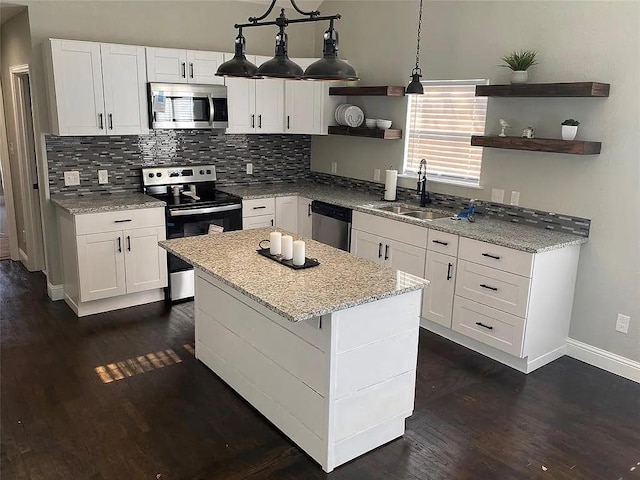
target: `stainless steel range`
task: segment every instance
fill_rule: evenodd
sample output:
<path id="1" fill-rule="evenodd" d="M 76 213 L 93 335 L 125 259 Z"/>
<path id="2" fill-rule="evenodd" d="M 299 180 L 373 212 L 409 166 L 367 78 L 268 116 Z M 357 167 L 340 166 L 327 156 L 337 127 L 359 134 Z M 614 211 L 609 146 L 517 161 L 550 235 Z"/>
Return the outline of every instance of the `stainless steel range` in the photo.
<path id="1" fill-rule="evenodd" d="M 201 235 L 222 230 L 229 231 L 242 229 L 242 203 L 239 197 L 221 192 L 216 189 L 216 172 L 214 164 L 183 167 L 155 167 L 142 169 L 144 193 L 167 202 L 166 214 L 167 239 Z M 168 258 L 169 286 L 167 288 L 167 299 L 172 302 L 194 297 L 194 275 L 192 266 L 169 253 Z"/>

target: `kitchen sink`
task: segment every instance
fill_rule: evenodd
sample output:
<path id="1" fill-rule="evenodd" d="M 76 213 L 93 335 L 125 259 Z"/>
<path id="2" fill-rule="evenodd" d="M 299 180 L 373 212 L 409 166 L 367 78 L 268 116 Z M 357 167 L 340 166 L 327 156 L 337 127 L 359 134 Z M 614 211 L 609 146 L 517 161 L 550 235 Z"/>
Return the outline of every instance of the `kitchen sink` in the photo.
<path id="1" fill-rule="evenodd" d="M 402 214 L 402 215 L 414 218 L 425 220 L 431 220 L 439 218 L 444 218 L 449 216 L 452 214 L 443 211 L 431 210 L 422 210 L 420 211 L 410 211 Z"/>
<path id="2" fill-rule="evenodd" d="M 390 206 L 377 207 L 378 210 L 380 210 L 397 214 L 399 214 L 403 215 L 411 212 L 415 212 L 417 208 L 414 208 L 403 206 L 392 205 Z"/>

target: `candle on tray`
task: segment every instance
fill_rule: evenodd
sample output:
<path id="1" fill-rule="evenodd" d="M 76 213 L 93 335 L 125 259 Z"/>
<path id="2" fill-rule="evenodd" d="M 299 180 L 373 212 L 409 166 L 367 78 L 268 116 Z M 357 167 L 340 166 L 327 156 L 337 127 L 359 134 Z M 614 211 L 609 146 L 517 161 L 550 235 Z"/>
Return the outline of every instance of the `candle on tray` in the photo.
<path id="1" fill-rule="evenodd" d="M 279 232 L 271 232 L 269 237 L 270 247 L 270 254 L 277 255 L 281 254 L 281 250 L 282 244 L 281 245 L 282 238 L 282 234 Z"/>
<path id="2" fill-rule="evenodd" d="M 305 264 L 305 242 L 301 240 L 293 241 L 293 264 L 297 266 L 301 266 Z"/>
<path id="3" fill-rule="evenodd" d="M 291 260 L 293 257 L 293 237 L 289 235 L 283 235 L 281 238 L 281 248 L 282 256 L 284 260 Z"/>

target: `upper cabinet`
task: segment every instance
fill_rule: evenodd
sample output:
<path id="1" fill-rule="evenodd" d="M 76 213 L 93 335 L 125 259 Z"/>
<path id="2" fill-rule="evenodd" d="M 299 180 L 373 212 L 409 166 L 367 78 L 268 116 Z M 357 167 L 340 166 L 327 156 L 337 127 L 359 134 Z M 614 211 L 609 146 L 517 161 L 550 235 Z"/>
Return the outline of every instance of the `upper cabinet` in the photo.
<path id="1" fill-rule="evenodd" d="M 144 47 L 123 45 L 103 44 L 91 42 L 51 39 L 49 48 L 45 48 L 45 61 L 47 73 L 51 121 L 51 133 L 62 135 L 109 135 L 138 134 L 148 132 L 145 79 L 146 73 Z"/>
<path id="2" fill-rule="evenodd" d="M 214 52 L 177 49 L 146 47 L 147 76 L 148 82 L 177 83 L 212 84 L 224 84 L 224 78 L 215 75 L 220 64 L 224 62 L 224 54 L 220 52 Z"/>

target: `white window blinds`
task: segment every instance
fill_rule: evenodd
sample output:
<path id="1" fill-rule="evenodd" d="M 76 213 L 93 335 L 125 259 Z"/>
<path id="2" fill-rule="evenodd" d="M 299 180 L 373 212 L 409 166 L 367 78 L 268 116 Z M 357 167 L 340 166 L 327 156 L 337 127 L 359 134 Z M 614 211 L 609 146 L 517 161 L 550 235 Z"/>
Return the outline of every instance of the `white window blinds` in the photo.
<path id="1" fill-rule="evenodd" d="M 424 81 L 424 95 L 410 95 L 408 103 L 407 135 L 405 159 L 405 173 L 418 171 L 421 159 L 426 158 L 428 177 L 451 181 L 479 185 L 482 157 L 482 148 L 470 146 L 471 135 L 484 135 L 487 103 L 487 97 L 475 97 L 475 86 L 488 84 L 488 80 L 448 80 L 446 81 Z"/>

